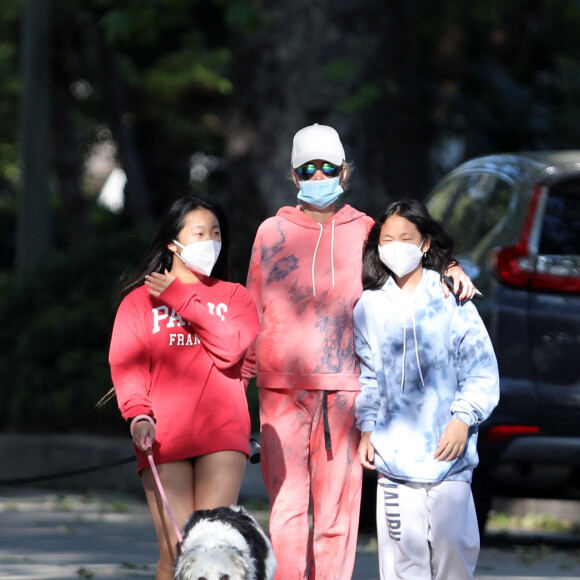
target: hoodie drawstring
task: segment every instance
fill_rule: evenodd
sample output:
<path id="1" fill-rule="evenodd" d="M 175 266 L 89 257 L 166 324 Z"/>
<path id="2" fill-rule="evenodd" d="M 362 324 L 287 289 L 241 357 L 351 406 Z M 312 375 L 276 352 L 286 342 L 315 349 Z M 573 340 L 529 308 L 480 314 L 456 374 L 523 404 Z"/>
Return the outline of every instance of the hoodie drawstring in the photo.
<path id="1" fill-rule="evenodd" d="M 332 284 L 332 288 L 334 292 L 335 285 L 335 281 L 334 258 L 334 249 L 335 227 L 335 220 L 333 220 L 332 223 L 331 247 L 331 264 Z"/>
<path id="2" fill-rule="evenodd" d="M 404 320 L 403 323 L 403 346 L 402 365 L 402 369 L 401 388 L 401 392 L 404 393 L 405 371 L 406 346 L 406 320 Z"/>
<path id="3" fill-rule="evenodd" d="M 316 297 L 315 276 L 315 266 L 316 258 L 319 246 L 323 233 L 323 228 L 322 224 L 318 224 L 320 227 L 320 232 L 314 252 L 312 263 L 312 268 L 311 272 L 312 278 L 312 284 L 314 300 L 316 301 Z"/>
<path id="4" fill-rule="evenodd" d="M 316 245 L 314 252 L 311 271 L 313 293 L 314 299 L 316 302 L 315 268 L 315 266 L 318 249 L 320 244 L 324 229 L 323 224 L 318 224 L 320 228 L 320 233 Z M 334 249 L 335 227 L 335 220 L 332 221 L 331 246 L 331 264 L 332 286 L 333 292 L 335 288 L 335 280 L 334 257 Z"/>

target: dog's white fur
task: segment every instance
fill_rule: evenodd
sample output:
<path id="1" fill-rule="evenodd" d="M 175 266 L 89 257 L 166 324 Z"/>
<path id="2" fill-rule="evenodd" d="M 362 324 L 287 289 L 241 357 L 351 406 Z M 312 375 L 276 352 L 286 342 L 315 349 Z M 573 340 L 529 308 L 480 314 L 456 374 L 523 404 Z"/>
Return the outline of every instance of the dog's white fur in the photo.
<path id="1" fill-rule="evenodd" d="M 245 537 L 227 521 L 203 519 L 188 529 L 186 524 L 182 553 L 176 561 L 174 580 L 260 580 L 257 574 L 257 563 L 252 556 L 252 548 Z M 269 540 L 256 520 L 243 508 L 239 506 L 229 506 L 233 517 L 243 517 L 250 518 L 252 525 L 266 543 L 266 552 L 264 564 L 265 570 L 264 580 L 272 580 L 276 569 L 276 564 L 271 545 Z"/>
<path id="2" fill-rule="evenodd" d="M 213 548 L 209 548 L 200 546 L 196 546 L 187 551 L 176 572 L 176 578 L 187 580 L 222 580 L 225 578 L 229 580 L 245 580 L 251 578 L 248 563 L 242 554 L 238 550 L 231 546 L 217 546 Z"/>

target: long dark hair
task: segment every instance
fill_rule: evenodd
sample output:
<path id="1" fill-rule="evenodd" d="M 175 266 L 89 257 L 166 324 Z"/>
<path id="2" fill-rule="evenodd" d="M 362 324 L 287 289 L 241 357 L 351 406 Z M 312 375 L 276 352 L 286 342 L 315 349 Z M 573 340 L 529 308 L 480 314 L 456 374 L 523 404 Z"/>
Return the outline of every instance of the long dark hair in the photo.
<path id="1" fill-rule="evenodd" d="M 380 260 L 378 249 L 381 229 L 386 220 L 393 215 L 398 215 L 407 219 L 417 227 L 423 239 L 429 236 L 431 241 L 429 250 L 422 260 L 423 267 L 437 271 L 442 276 L 450 263 L 454 245 L 452 240 L 440 223 L 433 218 L 423 204 L 415 200 L 404 200 L 391 203 L 384 212 L 376 221 L 368 235 L 363 252 L 363 269 L 362 276 L 363 290 L 375 290 L 381 288 L 391 274 L 390 270 Z"/>
<path id="2" fill-rule="evenodd" d="M 137 271 L 127 279 L 122 279 L 119 292 L 119 299 L 121 299 L 134 289 L 143 284 L 145 275 L 154 272 L 163 272 L 171 269 L 174 255 L 166 246 L 176 239 L 179 233 L 184 228 L 186 217 L 190 212 L 201 209 L 209 210 L 217 217 L 220 227 L 222 242 L 222 246 L 219 257 L 212 271 L 211 276 L 222 280 L 229 280 L 229 271 L 228 254 L 229 238 L 227 230 L 227 224 L 224 212 L 217 206 L 212 205 L 201 197 L 193 196 L 185 196 L 174 202 L 167 213 L 163 217 L 144 259 Z"/>

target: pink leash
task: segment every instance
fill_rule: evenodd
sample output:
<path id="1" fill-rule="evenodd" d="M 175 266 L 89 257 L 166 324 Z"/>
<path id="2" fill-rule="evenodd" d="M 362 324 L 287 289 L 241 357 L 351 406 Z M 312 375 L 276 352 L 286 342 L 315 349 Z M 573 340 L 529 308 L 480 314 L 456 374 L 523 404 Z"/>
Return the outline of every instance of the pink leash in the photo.
<path id="1" fill-rule="evenodd" d="M 155 465 L 153 457 L 153 453 L 151 443 L 148 436 L 145 441 L 147 446 L 146 452 L 148 460 L 152 470 L 158 489 L 160 495 L 165 508 L 176 533 L 178 541 L 178 548 L 180 554 L 182 552 L 183 542 L 183 538 L 170 507 Z"/>

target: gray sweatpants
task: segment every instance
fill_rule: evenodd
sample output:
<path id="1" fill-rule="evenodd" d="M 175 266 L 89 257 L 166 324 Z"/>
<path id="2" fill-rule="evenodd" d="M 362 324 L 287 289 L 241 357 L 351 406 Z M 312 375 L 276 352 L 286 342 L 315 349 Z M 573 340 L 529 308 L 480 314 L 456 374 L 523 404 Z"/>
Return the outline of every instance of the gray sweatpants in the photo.
<path id="1" fill-rule="evenodd" d="M 381 476 L 377 490 L 377 529 L 380 576 L 381 580 L 403 579 L 408 580 L 467 580 L 473 578 L 479 552 L 479 535 L 474 503 L 469 482 L 445 481 L 437 483 L 395 483 Z"/>

